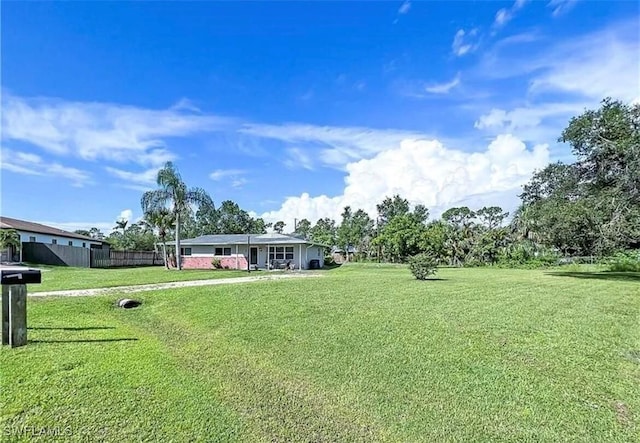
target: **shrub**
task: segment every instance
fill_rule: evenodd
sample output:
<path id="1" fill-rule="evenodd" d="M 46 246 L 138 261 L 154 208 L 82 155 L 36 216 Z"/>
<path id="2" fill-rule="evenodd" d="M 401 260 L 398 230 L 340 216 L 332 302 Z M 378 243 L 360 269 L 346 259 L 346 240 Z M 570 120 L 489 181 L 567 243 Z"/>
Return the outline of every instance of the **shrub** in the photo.
<path id="1" fill-rule="evenodd" d="M 421 253 L 414 256 L 409 259 L 409 268 L 413 275 L 419 280 L 426 280 L 430 275 L 434 275 L 437 271 L 437 261 L 434 257 L 429 254 Z"/>
<path id="2" fill-rule="evenodd" d="M 640 251 L 628 251 L 624 252 L 619 252 L 612 257 L 608 260 L 609 270 L 617 272 L 640 272 Z"/>
<path id="3" fill-rule="evenodd" d="M 222 269 L 222 267 L 220 259 L 216 258 L 213 258 L 211 261 L 212 266 L 216 269 Z"/>

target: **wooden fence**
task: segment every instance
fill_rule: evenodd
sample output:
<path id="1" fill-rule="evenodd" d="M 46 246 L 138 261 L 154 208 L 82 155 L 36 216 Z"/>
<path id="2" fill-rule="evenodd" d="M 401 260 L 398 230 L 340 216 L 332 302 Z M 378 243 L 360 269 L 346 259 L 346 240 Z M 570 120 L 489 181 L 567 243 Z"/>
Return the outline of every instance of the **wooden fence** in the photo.
<path id="1" fill-rule="evenodd" d="M 63 245 L 55 244 L 48 244 L 36 242 L 22 242 L 22 260 L 26 262 L 63 266 L 86 267 L 90 267 L 90 250 L 86 248 Z"/>
<path id="2" fill-rule="evenodd" d="M 91 249 L 90 267 L 95 268 L 127 267 L 140 266 L 160 266 L 164 265 L 162 254 L 151 251 L 120 251 L 100 249 Z"/>
<path id="3" fill-rule="evenodd" d="M 63 266 L 82 267 L 101 268 L 147 266 L 164 266 L 163 254 L 152 251 L 116 251 L 108 249 L 92 248 L 91 249 L 79 247 L 55 244 L 48 244 L 36 242 L 22 242 L 23 261 L 33 263 Z"/>

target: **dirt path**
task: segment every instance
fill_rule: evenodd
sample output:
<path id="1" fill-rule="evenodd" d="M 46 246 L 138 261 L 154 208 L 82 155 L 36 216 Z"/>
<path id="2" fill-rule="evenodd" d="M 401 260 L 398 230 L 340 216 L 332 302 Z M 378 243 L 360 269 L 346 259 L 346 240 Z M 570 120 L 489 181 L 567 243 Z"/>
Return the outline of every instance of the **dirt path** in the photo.
<path id="1" fill-rule="evenodd" d="M 199 280 L 175 282 L 129 286 L 121 286 L 106 288 L 67 290 L 28 293 L 28 297 L 63 296 L 90 296 L 103 295 L 111 293 L 133 293 L 175 288 L 218 285 L 229 284 L 247 283 L 259 281 L 270 281 L 284 279 L 321 277 L 320 274 L 301 273 L 297 274 L 287 274 L 247 277 L 226 278 L 211 280 Z"/>

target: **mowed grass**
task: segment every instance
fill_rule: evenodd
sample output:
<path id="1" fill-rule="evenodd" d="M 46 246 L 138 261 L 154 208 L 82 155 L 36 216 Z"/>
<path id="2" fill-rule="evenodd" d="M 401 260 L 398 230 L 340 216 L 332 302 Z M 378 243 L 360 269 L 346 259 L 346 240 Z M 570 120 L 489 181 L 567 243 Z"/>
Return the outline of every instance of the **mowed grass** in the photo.
<path id="1" fill-rule="evenodd" d="M 187 288 L 139 294 L 145 304 L 133 310 L 120 310 L 113 307 L 116 297 L 29 299 L 29 346 L 0 350 L 0 427 L 15 440 L 51 440 L 34 433 L 59 432 L 69 441 L 574 441 L 637 442 L 640 438 L 640 275 L 488 269 L 442 269 L 437 276 L 443 280 L 417 282 L 403 266 L 351 265 L 327 272 L 324 278 L 287 280 L 212 287 Z"/>
<path id="2" fill-rule="evenodd" d="M 105 269 L 34 265 L 34 267 L 42 270 L 42 284 L 28 285 L 28 292 L 40 292 L 62 290 L 86 289 L 173 282 L 182 281 L 212 279 L 247 276 L 247 271 L 223 270 L 204 270 L 186 269 L 178 272 L 174 269 L 168 270 L 161 266 L 126 268 L 113 268 Z"/>

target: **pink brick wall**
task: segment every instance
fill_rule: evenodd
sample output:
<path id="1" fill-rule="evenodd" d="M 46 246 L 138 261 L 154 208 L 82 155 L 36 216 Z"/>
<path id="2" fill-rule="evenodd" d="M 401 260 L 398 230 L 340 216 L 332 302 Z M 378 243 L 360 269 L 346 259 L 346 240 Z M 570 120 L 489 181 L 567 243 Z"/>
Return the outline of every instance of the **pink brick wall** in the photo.
<path id="1" fill-rule="evenodd" d="M 188 269 L 213 269 L 213 265 L 211 263 L 213 257 L 204 257 L 182 256 L 182 260 L 183 268 Z M 218 257 L 223 267 L 227 266 L 230 269 L 236 269 L 236 256 L 230 257 Z M 239 256 L 237 261 L 238 265 L 238 269 L 247 269 L 247 259 L 243 256 Z"/>

